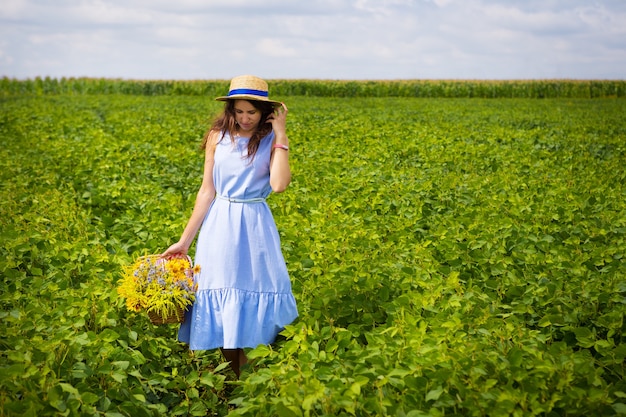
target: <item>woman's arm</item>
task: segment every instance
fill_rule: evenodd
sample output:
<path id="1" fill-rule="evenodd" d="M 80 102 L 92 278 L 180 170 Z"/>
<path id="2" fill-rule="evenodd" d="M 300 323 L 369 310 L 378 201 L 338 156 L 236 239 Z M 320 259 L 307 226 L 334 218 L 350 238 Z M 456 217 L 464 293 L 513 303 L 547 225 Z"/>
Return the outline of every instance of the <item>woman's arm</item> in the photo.
<path id="1" fill-rule="evenodd" d="M 184 230 L 178 242 L 170 246 L 161 256 L 166 257 L 181 255 L 186 255 L 201 226 L 211 204 L 214 199 L 216 194 L 213 179 L 214 154 L 219 132 L 214 131 L 209 134 L 206 146 L 203 178 L 201 186 L 198 192 L 192 213 Z"/>
<path id="2" fill-rule="evenodd" d="M 278 147 L 272 148 L 272 156 L 270 162 L 270 184 L 274 192 L 279 193 L 284 192 L 291 180 L 291 174 L 289 162 L 289 151 Z M 288 146 L 289 142 L 286 132 L 286 118 L 288 110 L 284 103 L 283 103 L 268 120 L 272 125 L 275 136 L 275 140 L 274 144 Z"/>

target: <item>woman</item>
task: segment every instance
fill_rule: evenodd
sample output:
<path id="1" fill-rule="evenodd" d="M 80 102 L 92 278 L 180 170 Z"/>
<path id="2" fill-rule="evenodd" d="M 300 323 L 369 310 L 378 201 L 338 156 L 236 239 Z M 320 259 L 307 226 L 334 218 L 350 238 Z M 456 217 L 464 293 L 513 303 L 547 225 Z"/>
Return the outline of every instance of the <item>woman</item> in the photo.
<path id="1" fill-rule="evenodd" d="M 219 348 L 239 378 L 241 366 L 248 362 L 243 349 L 272 343 L 280 331 L 297 317 L 297 309 L 273 217 L 265 200 L 271 192 L 283 192 L 290 182 L 289 150 L 286 129 L 287 106 L 269 99 L 267 83 L 258 77 L 241 76 L 232 78 L 228 95 L 216 99 L 225 102 L 224 112 L 216 119 L 204 139 L 205 159 L 203 180 L 190 218 L 179 241 L 168 248 L 161 256 L 168 257 L 185 255 L 199 230 L 194 264 L 201 266 L 195 303 L 188 312 L 179 330 L 179 340 L 189 344 L 191 350 L 205 350 Z"/>

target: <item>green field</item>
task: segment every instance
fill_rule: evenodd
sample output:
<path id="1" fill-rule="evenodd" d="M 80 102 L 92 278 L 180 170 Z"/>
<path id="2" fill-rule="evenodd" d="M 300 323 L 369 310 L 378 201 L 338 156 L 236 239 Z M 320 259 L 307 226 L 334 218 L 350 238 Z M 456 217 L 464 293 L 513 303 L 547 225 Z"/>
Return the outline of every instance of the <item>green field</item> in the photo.
<path id="1" fill-rule="evenodd" d="M 14 92 L 6 81 L 0 100 L 0 275 L 0 416 L 270 416 L 606 416 L 626 414 L 626 261 L 626 102 L 620 98 L 488 98 L 327 97 L 279 95 L 287 102 L 293 181 L 288 191 L 268 198 L 277 223 L 301 316 L 275 345 L 249 351 L 253 364 L 237 382 L 217 352 L 189 352 L 175 340 L 176 326 L 152 326 L 146 316 L 128 312 L 114 290 L 122 267 L 139 254 L 160 252 L 178 238 L 190 213 L 202 173 L 201 135 L 222 105 L 202 95 L 135 95 L 32 91 Z"/>

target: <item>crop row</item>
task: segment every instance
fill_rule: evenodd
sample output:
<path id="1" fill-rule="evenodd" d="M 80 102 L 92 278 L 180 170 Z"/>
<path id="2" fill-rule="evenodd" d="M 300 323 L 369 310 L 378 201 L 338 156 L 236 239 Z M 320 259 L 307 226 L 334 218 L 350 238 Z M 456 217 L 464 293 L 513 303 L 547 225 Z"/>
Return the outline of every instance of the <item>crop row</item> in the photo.
<path id="1" fill-rule="evenodd" d="M 374 97 L 469 98 L 607 98 L 626 97 L 626 81 L 620 80 L 487 80 L 483 81 L 469 80 L 381 80 L 374 81 L 319 80 L 270 80 L 272 93 L 278 97 L 301 96 L 334 97 Z M 40 78 L 20 80 L 5 77 L 0 80 L 0 95 L 29 94 L 108 94 L 153 95 L 186 95 L 215 97 L 224 94 L 228 87 L 228 80 L 197 80 L 191 81 L 169 80 L 138 80 L 79 78 Z"/>

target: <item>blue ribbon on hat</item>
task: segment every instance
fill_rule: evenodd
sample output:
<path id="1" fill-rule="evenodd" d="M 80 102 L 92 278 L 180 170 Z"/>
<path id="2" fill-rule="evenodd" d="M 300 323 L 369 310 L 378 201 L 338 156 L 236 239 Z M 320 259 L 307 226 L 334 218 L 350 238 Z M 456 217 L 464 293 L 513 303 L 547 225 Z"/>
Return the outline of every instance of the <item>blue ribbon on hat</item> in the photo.
<path id="1" fill-rule="evenodd" d="M 236 89 L 229 91 L 228 96 L 243 94 L 254 95 L 266 97 L 268 97 L 268 92 L 266 91 L 251 89 Z"/>

